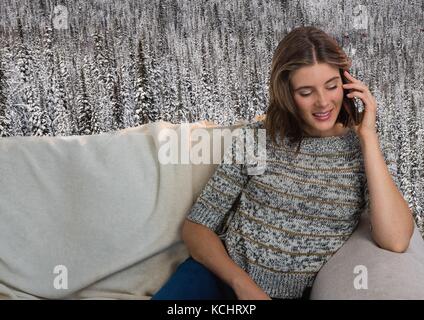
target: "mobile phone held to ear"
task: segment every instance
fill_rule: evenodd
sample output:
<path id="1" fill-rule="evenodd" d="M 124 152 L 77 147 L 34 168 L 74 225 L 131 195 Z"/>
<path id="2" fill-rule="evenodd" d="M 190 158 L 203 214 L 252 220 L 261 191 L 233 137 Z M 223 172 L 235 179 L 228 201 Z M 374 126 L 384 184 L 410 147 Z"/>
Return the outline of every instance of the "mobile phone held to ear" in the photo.
<path id="1" fill-rule="evenodd" d="M 364 112 L 364 107 L 362 102 L 360 99 L 350 98 L 346 96 L 350 91 L 348 90 L 350 89 L 344 89 L 344 99 L 345 108 L 349 109 L 345 111 L 349 113 L 353 120 L 355 125 L 357 125 L 361 123 L 363 118 Z M 345 76 L 344 76 L 343 72 L 341 72 L 341 76 L 343 84 L 345 84 L 349 83 Z"/>

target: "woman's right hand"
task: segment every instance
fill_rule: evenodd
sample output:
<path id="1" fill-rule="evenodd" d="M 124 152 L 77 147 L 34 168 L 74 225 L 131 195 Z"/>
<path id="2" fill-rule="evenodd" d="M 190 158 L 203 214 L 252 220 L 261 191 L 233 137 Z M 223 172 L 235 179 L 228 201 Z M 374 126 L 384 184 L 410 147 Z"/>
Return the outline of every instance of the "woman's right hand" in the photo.
<path id="1" fill-rule="evenodd" d="M 239 301 L 240 300 L 273 300 L 249 277 L 250 278 L 245 278 L 234 281 L 233 289 Z"/>
<path id="2" fill-rule="evenodd" d="M 247 273 L 230 258 L 222 241 L 215 232 L 204 226 L 190 221 L 186 219 L 183 228 L 182 237 L 189 250 L 191 256 L 197 261 L 202 264 L 231 287 L 239 300 L 270 300 L 270 298 L 253 280 Z"/>

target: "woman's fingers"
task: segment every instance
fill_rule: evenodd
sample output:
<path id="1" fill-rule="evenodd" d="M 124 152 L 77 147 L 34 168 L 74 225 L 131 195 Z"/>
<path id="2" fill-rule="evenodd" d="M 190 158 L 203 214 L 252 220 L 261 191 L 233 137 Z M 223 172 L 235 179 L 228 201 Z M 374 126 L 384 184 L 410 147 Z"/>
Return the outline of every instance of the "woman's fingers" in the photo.
<path id="1" fill-rule="evenodd" d="M 368 95 L 362 92 L 357 91 L 353 91 L 347 94 L 348 99 L 349 98 L 356 98 L 354 97 L 361 99 L 366 109 L 371 109 L 374 111 L 376 111 L 376 107 L 374 103 L 373 102 L 372 98 Z"/>
<path id="2" fill-rule="evenodd" d="M 358 83 L 356 82 L 360 83 L 360 81 L 352 76 L 348 71 L 344 71 L 344 74 L 348 80 L 354 83 Z"/>
<path id="3" fill-rule="evenodd" d="M 348 92 L 347 97 L 352 98 L 357 97 L 361 99 L 362 100 L 366 99 L 365 95 L 364 94 L 364 93 L 357 91 L 353 91 L 349 93 Z"/>
<path id="4" fill-rule="evenodd" d="M 347 89 L 351 91 L 350 92 L 358 91 L 359 92 L 366 92 L 366 89 L 362 86 L 358 84 L 351 83 L 349 84 L 343 84 L 343 89 Z"/>

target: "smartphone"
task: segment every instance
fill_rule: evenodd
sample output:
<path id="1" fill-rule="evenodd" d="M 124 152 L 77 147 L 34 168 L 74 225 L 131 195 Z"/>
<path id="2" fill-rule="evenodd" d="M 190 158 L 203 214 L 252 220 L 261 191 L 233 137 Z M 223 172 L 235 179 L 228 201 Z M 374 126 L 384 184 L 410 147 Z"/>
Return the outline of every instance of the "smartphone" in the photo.
<path id="1" fill-rule="evenodd" d="M 350 91 L 352 89 L 344 89 L 344 94 L 343 103 L 347 109 L 346 111 L 348 112 L 352 119 L 355 125 L 357 125 L 361 123 L 363 118 L 364 112 L 364 107 L 362 102 L 360 99 L 350 98 L 346 96 Z M 340 72 L 343 84 L 350 83 L 344 75 L 342 70 L 341 72 Z M 349 69 L 348 72 L 350 73 Z"/>

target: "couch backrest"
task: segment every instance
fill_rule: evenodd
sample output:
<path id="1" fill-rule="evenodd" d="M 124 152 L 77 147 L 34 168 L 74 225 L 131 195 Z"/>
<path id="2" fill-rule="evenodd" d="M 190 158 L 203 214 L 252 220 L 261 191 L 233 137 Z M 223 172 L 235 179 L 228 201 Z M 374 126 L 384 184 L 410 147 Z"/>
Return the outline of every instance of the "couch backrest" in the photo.
<path id="1" fill-rule="evenodd" d="M 187 125 L 176 125 L 161 121 L 112 133 L 89 136 L 55 137 L 22 137 L 4 138 L 0 140 L 0 283 L 35 296 L 50 298 L 61 298 L 66 297 L 97 281 L 150 258 L 180 242 L 180 228 L 186 214 L 216 167 L 216 164 L 163 164 L 158 161 L 158 152 L 164 142 L 159 141 L 163 129 L 173 129 L 182 140 L 180 128 L 189 128 L 190 137 L 196 128 L 203 128 L 210 133 L 215 126 L 204 122 Z M 61 277 L 67 271 L 67 290 Z M 188 139 L 188 144 L 191 149 L 196 141 Z M 210 153 L 217 153 L 218 149 L 211 148 Z M 228 127 L 231 131 L 239 125 Z"/>

